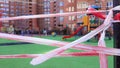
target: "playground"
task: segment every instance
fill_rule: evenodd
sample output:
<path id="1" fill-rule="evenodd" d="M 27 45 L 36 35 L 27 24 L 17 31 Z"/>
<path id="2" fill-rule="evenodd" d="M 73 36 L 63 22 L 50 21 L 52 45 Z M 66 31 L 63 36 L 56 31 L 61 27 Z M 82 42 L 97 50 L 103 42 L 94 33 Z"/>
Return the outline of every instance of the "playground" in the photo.
<path id="1" fill-rule="evenodd" d="M 113 63 L 113 57 L 109 55 L 120 55 L 120 51 L 119 49 L 111 48 L 114 46 L 110 44 L 113 44 L 112 38 L 108 40 L 107 41 L 105 37 L 106 35 L 106 31 L 111 25 L 111 23 L 113 12 L 114 11 L 110 10 L 108 16 L 105 18 L 99 11 L 99 14 L 97 14 L 93 12 L 92 14 L 101 18 L 103 18 L 106 20 L 98 27 L 81 37 L 74 38 L 74 35 L 80 31 L 83 27 L 79 27 L 74 33 L 69 35 L 70 36 L 63 36 L 63 38 L 55 35 L 56 36 L 52 36 L 54 35 L 53 33 L 50 37 L 45 34 L 43 35 L 47 36 L 43 38 L 25 36 L 19 35 L 10 34 L 4 33 L 0 33 L 0 38 L 4 38 L 0 40 L 2 41 L 1 45 L 3 45 L 0 47 L 1 53 L 0 57 L 1 59 L 1 67 L 6 68 L 10 67 L 13 66 L 17 68 L 19 68 L 23 66 L 26 68 L 31 68 L 39 66 L 39 64 L 41 64 L 40 67 L 47 68 L 57 68 L 61 67 L 61 65 L 65 68 L 76 68 L 80 66 L 80 67 L 87 68 L 89 64 L 89 68 L 98 68 L 100 65 L 100 68 L 113 68 L 113 65 L 110 63 Z M 20 17 L 4 18 L 3 19 L 1 18 L 0 20 L 9 20 L 20 19 L 24 17 L 27 19 L 32 18 L 28 16 L 18 16 Z M 57 14 L 42 15 L 36 16 L 40 18 L 43 17 L 52 17 L 58 15 L 66 15 L 66 13 L 60 14 L 59 13 Z M 96 41 L 92 40 L 94 42 L 91 42 L 91 39 L 99 33 L 100 33 L 99 39 L 98 37 Z M 28 62 L 26 62 L 31 60 L 26 58 L 33 58 L 31 62 L 28 65 Z M 113 8 L 113 10 L 116 9 L 116 10 L 120 9 L 120 6 L 116 6 L 118 7 Z M 92 8 L 88 8 L 89 11 L 94 11 L 90 9 Z M 63 39 L 66 38 L 70 38 L 73 37 L 72 39 Z M 14 42 L 12 46 L 10 42 Z M 22 43 L 19 42 L 15 43 L 17 41 L 21 41 Z M 109 45 L 106 49 L 106 44 Z M 15 41 L 9 41 L 11 40 L 17 40 Z M 29 44 L 31 43 L 37 43 L 35 44 Z M 9 46 L 3 46 L 5 45 L 11 45 Z M 99 45 L 97 46 L 91 46 L 93 45 Z M 58 48 L 54 47 L 56 46 L 60 47 Z M 50 58 L 54 57 L 54 59 L 50 59 Z M 99 59 L 100 63 L 97 63 Z M 2 43 L 4 42 L 8 44 L 6 44 Z M 82 52 L 78 50 L 83 50 Z M 45 61 L 46 61 L 46 63 L 42 63 Z M 9 39 L 10 40 L 5 40 L 5 39 Z M 89 39 L 89 42 L 85 42 L 88 41 Z M 47 31 L 43 32 L 46 33 L 46 32 Z M 43 45 L 40 45 L 41 43 Z M 73 50 L 74 48 L 76 50 Z M 64 62 L 62 61 L 63 59 L 64 61 Z M 24 43 L 27 42 L 29 43 Z M 48 45 L 50 46 L 45 46 Z M 109 56 L 111 57 L 106 57 Z M 74 12 L 73 14 L 75 14 Z M 83 43 L 84 41 L 84 45 Z M 39 45 L 37 45 L 38 43 Z M 73 49 L 71 49 L 72 47 Z M 70 41 L 67 41 L 68 40 Z M 22 45 L 23 44 L 25 45 Z M 71 50 L 68 50 L 69 49 Z M 12 59 L 13 58 L 15 59 Z M 51 60 L 48 60 L 49 59 Z M 107 61 L 108 60 L 110 61 Z M 10 66 L 9 65 L 10 63 Z M 81 66 L 80 65 L 81 63 Z"/>
<path id="2" fill-rule="evenodd" d="M 32 59 L 30 58 L 23 58 L 19 59 L 21 58 L 9 59 L 11 58 L 7 59 L 0 59 L 0 67 L 3 68 L 62 68 L 60 67 L 65 68 L 77 68 L 79 67 L 84 68 L 88 68 L 88 64 L 89 66 L 89 68 L 99 68 L 99 57 L 97 56 L 79 56 L 81 57 L 77 56 L 79 57 L 57 57 L 50 60 L 46 62 L 36 66 L 33 66 L 28 62 Z M 18 44 L 19 41 L 15 41 L 3 39 L 0 39 L 0 49 L 1 55 L 5 55 L 12 54 L 10 55 L 17 54 L 43 54 L 53 49 L 58 48 L 55 46 L 51 46 L 43 45 L 28 43 L 24 44 L 20 43 Z M 57 37 L 49 36 L 43 36 L 40 38 L 45 38 L 54 40 L 63 41 L 62 39 L 60 38 L 63 36 L 55 36 Z M 108 66 L 109 68 L 113 68 L 113 58 L 112 56 L 108 56 Z M 97 42 L 94 38 L 92 39 L 88 42 L 84 42 L 84 44 L 90 44 L 96 46 L 97 44 Z M 113 47 L 113 40 L 110 40 L 106 38 L 105 40 L 107 45 L 107 47 Z M 66 53 L 75 52 L 82 52 L 82 50 L 68 49 L 70 50 L 65 51 Z M 72 38 L 65 40 L 64 41 L 67 42 L 71 42 L 77 39 L 74 38 L 76 37 L 72 37 Z"/>
<path id="3" fill-rule="evenodd" d="M 117 28 L 114 24 L 118 24 L 120 21 L 120 13 L 116 11 L 120 11 L 120 5 L 116 5 L 115 7 L 109 8 L 109 10 L 99 10 L 92 7 L 92 5 L 88 5 L 86 11 L 67 12 L 59 13 L 38 14 L 34 13 L 37 15 L 32 14 L 28 15 L 20 15 L 11 17 L 2 17 L 2 15 L 1 14 L 0 22 L 10 22 L 8 28 L 8 26 L 4 28 L 1 24 L 0 27 L 0 55 L 0 67 L 3 68 L 79 68 L 77 67 L 84 68 L 114 68 L 114 64 L 118 64 L 114 62 L 114 56 L 120 56 L 120 51 L 119 47 L 114 47 L 113 43 L 117 46 L 119 42 L 119 35 L 120 33 Z M 13 19 L 15 23 L 18 20 L 24 20 L 25 23 L 28 19 L 30 23 L 28 27 L 23 24 L 23 30 L 19 30 L 18 32 L 14 30 Z M 51 23 L 49 22 L 46 24 L 44 24 L 46 28 L 41 29 L 43 31 L 40 31 L 40 28 L 33 28 L 32 26 L 36 27 L 40 26 L 43 27 L 39 24 L 43 24 L 42 20 L 37 20 L 37 18 L 43 19 L 49 21 L 50 21 L 50 17 L 53 22 L 54 22 L 53 30 L 49 31 L 48 28 L 51 27 L 47 25 Z M 59 28 L 56 23 L 57 17 L 60 19 L 60 17 L 65 17 L 64 19 L 69 19 L 69 18 L 74 21 L 76 21 L 76 23 L 68 24 L 63 23 L 63 25 L 59 24 Z M 36 22 L 39 21 L 38 25 L 32 22 Z M 35 29 L 38 29 L 38 32 L 34 32 Z M 76 17 L 81 17 L 77 20 L 73 18 L 78 18 Z M 72 3 L 72 0 L 68 1 Z M 58 1 L 56 1 L 52 3 L 56 3 Z M 23 23 L 23 21 L 19 21 L 19 23 L 21 22 Z M 75 8 L 71 8 L 69 9 L 73 9 Z M 67 22 L 67 20 L 63 21 Z M 72 11 L 74 10 L 69 10 Z"/>

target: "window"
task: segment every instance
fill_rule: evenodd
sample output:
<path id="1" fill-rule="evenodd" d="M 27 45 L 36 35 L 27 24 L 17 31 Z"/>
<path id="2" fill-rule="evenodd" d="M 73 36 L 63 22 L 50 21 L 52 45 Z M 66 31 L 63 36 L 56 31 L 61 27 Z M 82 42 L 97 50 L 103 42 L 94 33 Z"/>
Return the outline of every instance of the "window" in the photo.
<path id="1" fill-rule="evenodd" d="M 49 18 L 45 18 L 45 21 L 50 21 L 50 19 Z"/>
<path id="2" fill-rule="evenodd" d="M 29 5 L 32 5 L 32 3 L 29 3 Z"/>
<path id="3" fill-rule="evenodd" d="M 55 1 L 54 4 L 56 3 Z"/>
<path id="4" fill-rule="evenodd" d="M 50 14 L 50 12 L 44 12 L 44 14 Z"/>
<path id="5" fill-rule="evenodd" d="M 83 15 L 79 14 L 81 15 L 77 15 L 77 18 L 81 19 L 83 17 L 87 15 L 85 14 L 81 14 Z"/>
<path id="6" fill-rule="evenodd" d="M 69 19 L 70 22 L 71 20 L 71 16 L 70 15 L 68 19 Z"/>
<path id="7" fill-rule="evenodd" d="M 99 0 L 95 0 L 96 4 L 98 1 Z"/>
<path id="8" fill-rule="evenodd" d="M 4 4 L 1 4 L 1 6 L 4 6 Z"/>
<path id="9" fill-rule="evenodd" d="M 75 19 L 75 16 L 72 16 L 72 21 L 76 20 Z"/>
<path id="10" fill-rule="evenodd" d="M 44 9 L 44 11 L 47 11 L 47 9 Z"/>
<path id="11" fill-rule="evenodd" d="M 72 3 L 74 3 L 74 0 L 71 0 Z"/>
<path id="12" fill-rule="evenodd" d="M 107 3 L 107 7 L 113 7 L 113 1 L 108 1 Z"/>
<path id="13" fill-rule="evenodd" d="M 64 12 L 61 8 L 60 11 L 60 13 L 63 13 Z"/>
<path id="14" fill-rule="evenodd" d="M 32 12 L 32 10 L 29 10 L 29 12 Z"/>
<path id="15" fill-rule="evenodd" d="M 32 2 L 32 0 L 29 0 L 29 2 Z"/>
<path id="16" fill-rule="evenodd" d="M 70 7 L 69 6 L 68 11 L 71 12 L 72 8 Z"/>
<path id="17" fill-rule="evenodd" d="M 74 0 L 68 0 L 69 3 L 74 3 Z"/>
<path id="18" fill-rule="evenodd" d="M 68 0 L 69 3 L 71 3 L 71 0 Z"/>
<path id="19" fill-rule="evenodd" d="M 71 12 L 75 10 L 74 7 L 68 7 L 68 11 Z"/>
<path id="20" fill-rule="evenodd" d="M 60 2 L 59 5 L 60 6 L 64 6 L 64 2 Z"/>
<path id="21" fill-rule="evenodd" d="M 72 11 L 74 11 L 74 7 L 72 7 Z"/>
<path id="22" fill-rule="evenodd" d="M 64 21 L 64 17 L 60 17 L 60 22 L 63 22 Z"/>
<path id="23" fill-rule="evenodd" d="M 75 20 L 75 16 L 69 16 L 69 21 L 74 21 Z"/>
<path id="24" fill-rule="evenodd" d="M 29 7 L 29 9 L 32 9 L 32 7 Z"/>
<path id="25" fill-rule="evenodd" d="M 77 9 L 81 9 L 86 8 L 88 7 L 88 3 L 86 2 L 78 2 L 77 5 Z"/>

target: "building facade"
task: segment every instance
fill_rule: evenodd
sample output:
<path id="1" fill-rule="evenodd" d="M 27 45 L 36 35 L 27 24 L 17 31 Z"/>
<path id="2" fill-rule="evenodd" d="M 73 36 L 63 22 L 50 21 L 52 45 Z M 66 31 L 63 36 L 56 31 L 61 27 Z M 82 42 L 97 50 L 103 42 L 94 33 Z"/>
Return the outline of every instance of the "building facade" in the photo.
<path id="1" fill-rule="evenodd" d="M 2 18 L 9 17 L 20 16 L 24 15 L 28 15 L 45 14 L 60 13 L 71 12 L 86 11 L 86 9 L 87 9 L 89 5 L 95 5 L 99 6 L 104 10 L 111 8 L 113 4 L 112 0 L 106 0 L 103 2 L 100 0 L 17 0 L 19 1 L 15 0 L 16 1 L 8 0 L 2 0 L 4 1 L 0 1 L 0 11 L 2 12 L 1 15 Z M 81 22 L 81 18 L 79 17 L 82 15 L 78 15 L 76 16 L 71 16 L 59 17 L 43 18 L 33 19 L 23 20 L 7 21 L 2 21 L 2 25 L 5 26 L 14 25 L 15 29 L 21 30 L 30 29 L 28 30 L 38 31 L 38 32 L 44 29 L 44 28 L 47 29 L 51 30 L 57 27 L 59 29 L 60 29 L 67 26 L 71 28 L 72 29 L 74 28 L 75 24 Z"/>

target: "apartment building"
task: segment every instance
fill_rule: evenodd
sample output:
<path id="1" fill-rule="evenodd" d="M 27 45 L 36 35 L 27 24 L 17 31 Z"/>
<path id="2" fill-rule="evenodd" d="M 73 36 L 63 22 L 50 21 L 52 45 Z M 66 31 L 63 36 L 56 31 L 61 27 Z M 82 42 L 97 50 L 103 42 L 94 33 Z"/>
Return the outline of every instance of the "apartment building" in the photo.
<path id="1" fill-rule="evenodd" d="M 61 13 L 70 12 L 85 11 L 88 6 L 91 5 L 95 5 L 100 6 L 103 10 L 108 9 L 112 7 L 112 0 L 106 0 L 103 2 L 100 0 L 17 0 L 19 1 L 15 0 L 16 1 L 8 0 L 2 0 L 4 1 L 0 1 L 0 10 L 2 11 L 1 16 L 2 18 L 9 17 L 17 16 L 28 15 L 42 14 Z M 28 29 L 36 31 L 40 31 L 44 29 L 44 28 L 49 29 L 54 29 L 55 27 L 55 26 L 59 28 L 59 27 L 63 26 L 62 27 L 70 26 L 68 27 L 73 28 L 75 24 L 81 22 L 80 18 L 79 16 L 81 15 L 76 15 L 78 16 L 70 16 L 60 17 L 44 18 L 33 19 L 23 20 L 8 21 L 4 21 L 3 20 L 2 25 L 6 26 L 10 26 L 8 25 L 12 24 L 14 25 L 16 29 L 22 30 L 24 29 Z"/>
<path id="2" fill-rule="evenodd" d="M 51 6 L 50 0 L 37 0 L 37 14 L 50 14 L 51 12 L 51 8 L 50 10 Z M 50 28 L 50 18 L 39 18 L 38 20 L 37 18 L 37 22 L 39 29 L 39 31 L 41 31 L 46 28 L 47 30 L 49 26 Z"/>
<path id="3" fill-rule="evenodd" d="M 26 15 L 31 15 L 36 14 L 36 5 L 31 3 L 33 2 L 32 1 L 34 2 L 36 0 L 31 0 L 33 1 L 29 0 L 30 1 L 26 0 L 17 0 L 19 1 L 15 0 L 17 1 L 9 0 L 4 0 L 0 1 L 0 9 L 2 12 L 1 11 L 1 16 L 2 18 L 11 17 L 19 16 Z M 2 25 L 1 23 L 2 26 L 7 28 L 8 27 L 11 25 L 13 25 L 14 26 L 16 30 L 20 30 L 31 29 L 31 28 L 37 30 L 37 26 L 36 28 L 37 24 L 36 25 L 37 20 L 35 19 L 30 19 L 28 20 L 20 20 L 6 21 L 2 21 Z M 36 23 L 33 23 L 34 22 Z"/>
<path id="4" fill-rule="evenodd" d="M 22 4 L 21 2 L 12 2 L 12 1 L 8 1 L 8 0 L 2 0 L 2 1 L 0 1 L 0 9 L 3 12 L 1 13 L 1 18 L 6 18 L 6 17 L 15 17 L 16 16 L 26 15 L 27 12 L 26 12 L 26 10 L 22 10 L 25 9 L 27 6 L 25 4 Z M 25 23 L 26 21 L 23 20 L 15 20 L 15 21 L 3 21 L 1 22 L 2 24 L 1 24 L 2 26 L 1 27 L 7 28 L 5 29 L 5 33 L 7 31 L 7 29 L 10 25 L 14 25 L 16 29 L 17 28 L 17 29 L 23 28 L 29 24 Z M 26 13 L 25 12 L 26 12 Z M 17 25 L 17 26 L 16 26 Z M 18 26 L 19 25 L 19 26 Z"/>
<path id="5" fill-rule="evenodd" d="M 104 2 L 100 0 L 58 0 L 59 2 L 58 6 L 59 4 L 59 8 L 56 8 L 60 10 L 59 11 L 58 13 L 73 12 L 86 11 L 86 10 L 88 7 L 90 5 L 99 7 L 99 9 L 105 10 L 113 7 L 111 6 L 113 5 L 112 2 L 113 4 L 112 0 L 105 0 Z M 80 14 L 76 16 L 69 16 L 63 17 L 59 17 L 59 20 L 56 20 L 60 22 L 58 23 L 64 26 L 69 26 L 72 30 L 76 24 L 76 23 L 80 23 L 82 21 L 81 16 L 81 14 Z"/>

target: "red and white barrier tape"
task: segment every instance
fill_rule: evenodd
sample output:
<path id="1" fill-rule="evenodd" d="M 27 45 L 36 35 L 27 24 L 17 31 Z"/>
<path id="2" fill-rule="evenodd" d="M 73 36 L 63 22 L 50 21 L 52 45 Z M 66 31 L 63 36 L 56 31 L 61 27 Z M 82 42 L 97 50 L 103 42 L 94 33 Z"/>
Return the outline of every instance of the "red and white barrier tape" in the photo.
<path id="1" fill-rule="evenodd" d="M 98 11 L 93 11 L 87 12 L 83 11 L 77 12 L 70 12 L 62 13 L 50 14 L 46 14 L 32 15 L 24 16 L 10 17 L 4 18 L 0 18 L 0 21 L 11 20 L 15 20 L 24 19 L 28 19 L 37 18 L 41 18 L 52 17 L 56 17 L 65 16 L 69 16 L 74 15 L 75 16 L 79 14 L 87 14 L 97 12 L 106 12 L 106 10 L 102 10 Z"/>
<path id="2" fill-rule="evenodd" d="M 112 19 L 112 14 L 113 16 L 112 11 L 111 9 L 109 13 L 109 14 L 102 25 L 93 31 L 79 39 L 70 43 L 66 45 L 65 44 L 66 43 L 61 43 L 64 45 L 65 45 L 65 46 L 55 49 L 51 51 L 46 54 L 40 55 L 32 60 L 31 63 L 32 65 L 36 65 L 41 63 L 53 57 L 55 57 L 55 56 L 60 54 L 66 50 L 74 46 L 74 48 L 76 44 L 77 46 L 77 44 L 85 41 L 91 38 L 97 34 L 98 33 L 106 29 L 110 26 L 110 22 Z M 8 18 L 4 18 L 6 19 L 1 18 L 0 21 L 5 20 L 13 20 L 22 19 L 37 18 L 51 17 L 62 16 L 74 15 L 78 13 L 76 13 L 72 12 L 74 13 L 69 14 L 71 13 L 66 13 L 60 14 L 59 12 L 57 16 L 57 14 L 55 15 L 56 14 L 51 15 L 53 14 L 49 15 L 44 15 L 36 16 L 37 15 L 33 16 L 35 15 L 27 16 L 23 16 Z M 32 39 L 31 41 L 30 37 L 26 37 L 26 40 L 24 36 L 24 39 L 21 39 L 20 36 L 14 35 L 15 36 L 17 37 L 12 37 L 6 38 L 9 36 L 14 36 L 12 35 L 10 35 L 4 34 L 5 37 L 1 37 L 4 35 L 1 33 L 0 32 L 1 36 L 0 37 L 3 38 L 11 39 L 16 40 L 30 42 L 39 44 L 41 44 L 37 42 L 41 41 L 43 45 L 44 43 L 45 45 L 45 38 L 43 42 L 42 40 L 44 39 L 38 41 L 38 39 L 36 38 L 33 39 L 37 41 L 31 42 L 34 40 Z M 97 50 L 96 51 L 96 52 L 100 50 L 101 50 L 101 55 L 102 53 L 102 49 L 104 49 L 103 52 L 107 54 L 118 55 L 120 55 L 118 51 L 120 50 L 118 49 L 112 49 L 101 47 L 97 47 L 101 49 Z M 53 40 L 52 43 L 49 41 L 51 40 L 47 41 L 48 42 L 50 42 L 46 44 L 53 44 Z M 87 50 L 91 49 L 88 47 L 89 48 L 85 50 Z M 120 6 L 118 7 L 117 8 L 117 9 L 120 8 Z M 80 47 L 79 45 L 80 49 L 81 48 L 85 46 Z M 116 10 L 116 6 L 114 9 Z M 55 44 L 57 44 L 56 42 Z M 111 50 L 113 51 L 110 51 Z"/>
<path id="3" fill-rule="evenodd" d="M 70 43 L 66 42 L 59 41 L 53 40 L 52 40 L 40 38 L 36 38 L 24 36 L 13 35 L 11 34 L 0 33 L 0 38 L 4 38 L 7 39 L 20 41 L 24 42 L 28 42 L 38 44 L 42 44 L 52 46 L 56 46 L 61 47 L 66 45 Z M 76 44 L 78 45 L 71 47 L 74 49 L 81 50 L 92 51 L 96 51 L 97 53 L 101 52 L 105 54 L 116 55 L 120 55 L 120 50 L 119 49 L 111 48 L 107 48 L 103 47 L 93 46 L 82 44 Z"/>
<path id="4" fill-rule="evenodd" d="M 113 13 L 109 13 L 103 24 L 97 28 L 86 35 L 77 40 L 74 41 L 64 46 L 53 50 L 41 56 L 35 58 L 30 62 L 32 65 L 36 65 L 41 63 L 55 56 L 56 55 L 57 55 L 72 47 L 78 44 L 79 43 L 85 42 L 86 41 L 93 37 L 100 32 L 105 29 L 109 27 L 110 26 L 110 22 L 112 18 L 111 15 Z M 112 11 L 112 10 L 111 9 L 111 11 Z"/>
<path id="5" fill-rule="evenodd" d="M 58 57 L 73 57 L 86 56 L 98 56 L 98 53 L 92 51 L 90 52 L 75 52 L 67 53 L 63 53 L 59 55 L 55 56 Z M 0 59 L 13 58 L 34 58 L 39 56 L 40 55 L 44 55 L 42 54 L 14 54 L 12 55 L 0 55 Z"/>
<path id="6" fill-rule="evenodd" d="M 102 53 L 99 53 L 100 64 L 100 68 L 108 68 L 108 66 L 107 55 Z M 102 47 L 106 47 L 105 40 L 104 42 L 105 34 L 105 29 L 102 33 L 100 38 L 98 42 L 98 46 Z"/>

